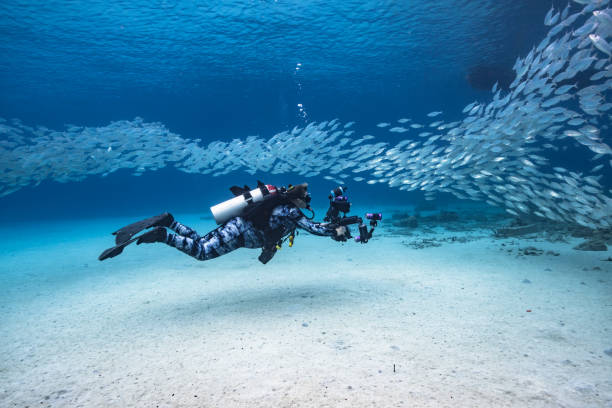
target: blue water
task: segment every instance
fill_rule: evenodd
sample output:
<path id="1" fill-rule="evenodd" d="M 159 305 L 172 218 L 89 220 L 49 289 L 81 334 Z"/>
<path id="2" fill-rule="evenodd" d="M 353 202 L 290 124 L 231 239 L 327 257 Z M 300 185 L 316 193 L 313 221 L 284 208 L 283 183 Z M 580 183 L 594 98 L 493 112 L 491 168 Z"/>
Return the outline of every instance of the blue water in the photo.
<path id="1" fill-rule="evenodd" d="M 168 159 L 159 170 L 138 172 L 125 150 L 117 167 L 98 165 L 116 155 L 104 135 L 99 146 L 78 137 L 121 120 L 134 134 L 121 134 L 119 145 L 140 138 L 159 152 L 154 139 L 171 140 L 163 129 L 191 141 L 194 153 L 209 143 L 258 136 L 259 148 L 280 132 L 338 118 L 341 126 L 354 121 L 355 138 L 371 133 L 373 143 L 389 142 L 385 158 L 399 141 L 427 137 L 388 131 L 403 117 L 429 125 L 431 111 L 442 111 L 445 123 L 477 118 L 461 111 L 473 101 L 492 105 L 496 80 L 507 91 L 516 59 L 525 57 L 551 30 L 542 23 L 551 6 L 562 11 L 568 0 L 279 0 L 203 1 L 3 0 L 0 4 L 0 193 L 16 190 L 0 198 L 0 407 L 87 407 L 277 407 L 285 406 L 611 407 L 612 395 L 612 279 L 611 252 L 575 249 L 586 242 L 612 246 L 612 231 L 583 228 L 611 225 L 612 162 L 609 154 L 594 154 L 611 140 L 609 112 L 583 117 L 599 129 L 601 145 L 565 136 L 566 126 L 554 135 L 516 108 L 509 121 L 519 118 L 543 133 L 537 143 L 555 143 L 532 151 L 527 127 L 482 133 L 510 146 L 499 164 L 495 143 L 470 133 L 444 139 L 449 148 L 475 157 L 458 179 L 427 177 L 419 188 L 458 181 L 454 193 L 470 191 L 479 178 L 484 194 L 530 207 L 515 217 L 481 200 L 463 201 L 447 192 L 402 191 L 385 183 L 366 184 L 378 176 L 346 170 L 353 216 L 380 210 L 384 215 L 369 244 L 341 243 L 302 232 L 291 249 L 286 244 L 266 266 L 256 261 L 260 250 L 243 248 L 202 263 L 166 245 L 130 245 L 121 256 L 101 262 L 96 257 L 114 242 L 111 232 L 138 219 L 167 211 L 202 235 L 216 227 L 208 207 L 230 198 L 229 186 L 255 185 L 258 179 L 277 186 L 308 182 L 318 220 L 322 220 L 334 181 L 325 178 L 333 162 L 312 178 L 299 175 L 302 163 L 295 162 L 295 171 L 249 174 L 246 166 L 220 177 L 187 172 L 198 167 L 197 157 L 183 167 Z M 405 159 L 405 178 L 421 181 L 454 157 L 431 152 L 413 163 Z M 540 150 L 549 162 L 532 169 L 523 159 Z M 601 63 L 608 56 L 586 43 Z M 33 170 L 49 175 L 38 186 Z M 89 129 L 64 133 L 70 124 Z M 251 157 L 242 147 L 240 166 Z M 42 131 L 29 139 L 39 125 L 57 132 Z M 565 105 L 578 110 L 576 96 Z M 571 0 L 572 13 L 584 7 Z"/>
<path id="2" fill-rule="evenodd" d="M 278 132 L 311 122 L 340 118 L 343 122 L 357 121 L 356 132 L 372 132 L 373 124 L 406 116 L 418 118 L 435 109 L 444 111 L 449 121 L 460 117 L 460 109 L 472 100 L 490 98 L 488 91 L 473 88 L 465 78 L 472 67 L 483 64 L 510 68 L 517 56 L 524 55 L 546 33 L 541 21 L 551 1 L 367 1 L 239 1 L 215 5 L 204 2 L 148 1 L 144 2 L 10 1 L 0 3 L 0 111 L 5 118 L 20 118 L 25 124 L 61 129 L 64 125 L 103 126 L 113 121 L 141 117 L 146 121 L 158 121 L 185 138 L 201 138 L 203 142 L 246 137 L 251 134 L 269 137 Z M 207 211 L 207 207 L 228 196 L 224 185 L 254 183 L 254 178 L 242 173 L 211 180 L 210 176 L 190 175 L 168 168 L 133 179 L 123 170 L 103 179 L 97 176 L 75 183 L 61 184 L 47 180 L 37 187 L 27 187 L 3 199 L 1 219 L 66 217 L 132 213 L 163 208 L 181 211 Z M 363 184 L 353 190 L 354 199 L 399 203 L 418 200 L 420 196 Z M 324 198 L 332 183 L 316 178 L 309 181 L 314 193 Z M 289 174 L 266 179 L 279 185 L 296 182 Z M 380 135 L 381 139 L 391 140 L 393 135 Z M 305 113 L 300 113 L 297 103 L 303 104 Z"/>

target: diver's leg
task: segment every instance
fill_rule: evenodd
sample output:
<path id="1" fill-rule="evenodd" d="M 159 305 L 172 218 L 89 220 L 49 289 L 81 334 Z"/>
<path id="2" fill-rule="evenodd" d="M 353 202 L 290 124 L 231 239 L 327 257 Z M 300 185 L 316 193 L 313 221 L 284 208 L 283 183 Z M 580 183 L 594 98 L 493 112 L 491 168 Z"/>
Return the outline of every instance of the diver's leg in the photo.
<path id="1" fill-rule="evenodd" d="M 241 247 L 245 247 L 245 236 L 250 239 L 252 226 L 239 217 L 236 217 L 214 230 L 199 239 L 195 240 L 191 238 L 171 233 L 167 234 L 166 243 L 199 260 L 205 260 L 212 259 Z M 253 243 L 249 239 L 248 246 L 252 247 Z"/>
<path id="2" fill-rule="evenodd" d="M 179 235 L 181 236 L 190 238 L 194 240 L 200 240 L 202 237 L 196 231 L 189 227 L 178 222 L 178 221 L 174 221 L 170 224 L 169 228 L 174 231 Z"/>

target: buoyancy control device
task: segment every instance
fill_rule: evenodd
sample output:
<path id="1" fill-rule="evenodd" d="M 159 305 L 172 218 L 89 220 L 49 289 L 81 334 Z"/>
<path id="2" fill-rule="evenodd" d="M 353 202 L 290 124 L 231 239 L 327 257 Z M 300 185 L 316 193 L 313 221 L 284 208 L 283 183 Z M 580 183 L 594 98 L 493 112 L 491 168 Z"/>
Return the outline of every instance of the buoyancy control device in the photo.
<path id="1" fill-rule="evenodd" d="M 230 188 L 235 197 L 210 208 L 217 223 L 222 224 L 234 217 L 240 216 L 252 222 L 255 227 L 264 231 L 265 237 L 265 243 L 262 248 L 262 252 L 258 259 L 265 264 L 272 258 L 285 240 L 289 239 L 289 246 L 293 247 L 296 230 L 287 231 L 283 228 L 271 229 L 267 223 L 274 206 L 297 199 L 301 200 L 308 210 L 312 212 L 310 219 L 314 219 L 314 211 L 309 207 L 310 196 L 307 192 L 307 183 L 296 186 L 289 185 L 288 188 L 267 185 L 258 180 L 258 187 L 252 190 L 247 186 L 242 187 L 234 186 Z"/>

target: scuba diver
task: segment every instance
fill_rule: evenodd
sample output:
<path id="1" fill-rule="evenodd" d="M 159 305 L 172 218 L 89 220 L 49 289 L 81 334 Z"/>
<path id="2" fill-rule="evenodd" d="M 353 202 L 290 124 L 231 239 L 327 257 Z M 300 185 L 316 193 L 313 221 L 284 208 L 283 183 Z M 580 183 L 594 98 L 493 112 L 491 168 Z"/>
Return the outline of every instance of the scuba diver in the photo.
<path id="1" fill-rule="evenodd" d="M 339 217 L 339 211 L 331 211 L 334 203 L 344 190 L 340 187 L 332 191 L 330 198 L 330 209 L 326 218 L 327 223 L 313 222 L 314 212 L 310 207 L 311 197 L 307 190 L 307 183 L 294 186 L 277 188 L 258 181 L 258 188 L 251 190 L 248 186 L 240 187 L 234 186 L 230 188 L 235 197 L 210 208 L 219 227 L 202 236 L 192 229 L 176 221 L 170 213 L 164 213 L 126 226 L 113 233 L 116 237 L 116 246 L 105 250 L 99 257 L 100 261 L 119 255 L 126 246 L 136 241 L 137 245 L 158 242 L 167 244 L 199 260 L 209 260 L 220 256 L 239 248 L 262 248 L 262 252 L 258 259 L 265 265 L 281 247 L 283 242 L 288 239 L 291 247 L 298 227 L 315 235 L 328 236 L 337 241 L 347 241 L 351 236 L 347 225 L 360 223 L 360 236 L 355 240 L 364 243 L 372 236 L 373 228 L 369 232 L 360 217 Z M 343 200 L 341 211 L 348 211 L 347 200 Z M 306 217 L 301 209 L 306 209 L 312 212 L 312 217 Z M 136 234 L 150 228 L 151 229 L 138 236 Z M 371 221 L 370 226 L 376 226 L 375 221 Z"/>

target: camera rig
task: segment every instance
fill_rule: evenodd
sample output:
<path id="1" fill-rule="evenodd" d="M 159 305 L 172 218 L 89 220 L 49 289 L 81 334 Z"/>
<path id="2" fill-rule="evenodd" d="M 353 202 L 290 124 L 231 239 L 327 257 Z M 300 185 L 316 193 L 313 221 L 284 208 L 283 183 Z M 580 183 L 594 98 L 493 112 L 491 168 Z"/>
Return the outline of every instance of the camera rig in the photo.
<path id="1" fill-rule="evenodd" d="M 344 225 L 347 229 L 347 238 L 352 238 L 348 225 L 358 224 L 359 235 L 354 238 L 356 242 L 363 243 L 367 243 L 372 236 L 375 228 L 382 219 L 382 213 L 366 213 L 365 217 L 369 222 L 371 228 L 368 231 L 368 227 L 364 222 L 363 218 L 358 216 L 346 216 L 350 210 L 351 203 L 345 193 L 349 189 L 345 186 L 338 186 L 330 192 L 328 198 L 330 202 L 324 221 L 329 223 L 329 227 L 336 228 Z"/>

